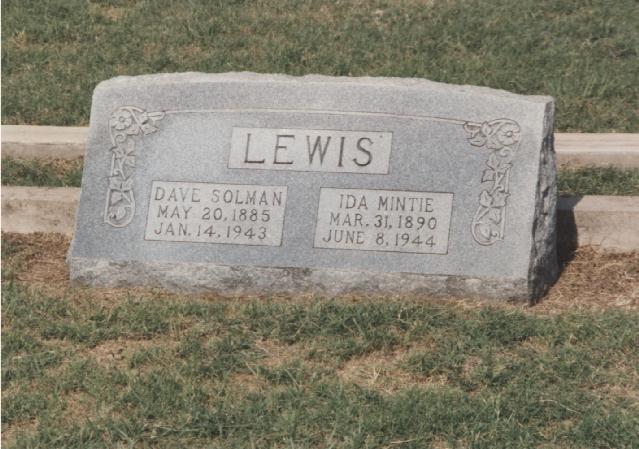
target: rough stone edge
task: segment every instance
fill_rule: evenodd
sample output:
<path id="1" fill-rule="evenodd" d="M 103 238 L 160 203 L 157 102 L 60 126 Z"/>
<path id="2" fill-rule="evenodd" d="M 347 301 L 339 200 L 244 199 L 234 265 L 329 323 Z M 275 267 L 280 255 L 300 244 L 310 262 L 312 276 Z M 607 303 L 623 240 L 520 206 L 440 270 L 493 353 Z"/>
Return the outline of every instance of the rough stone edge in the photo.
<path id="1" fill-rule="evenodd" d="M 242 72 L 223 72 L 217 73 L 187 72 L 165 73 L 130 76 L 118 76 L 101 82 L 96 86 L 94 93 L 112 88 L 120 88 L 124 85 L 149 84 L 163 85 L 168 84 L 230 82 L 249 82 L 325 84 L 348 85 L 366 85 L 372 87 L 416 88 L 425 88 L 445 90 L 462 94 L 467 94 L 489 96 L 539 103 L 546 103 L 553 100 L 550 96 L 517 94 L 505 90 L 473 85 L 458 85 L 433 81 L 423 78 L 377 77 L 365 76 L 361 77 L 320 75 L 312 74 L 301 76 L 282 74 L 259 73 L 246 71 Z"/>
<path id="2" fill-rule="evenodd" d="M 205 263 L 178 263 L 110 260 L 72 257 L 69 252 L 67 259 L 72 284 L 93 287 L 118 288 L 134 286 L 160 288 L 179 293 L 211 293 L 229 297 L 248 295 L 266 296 L 275 295 L 313 294 L 330 296 L 346 294 L 365 294 L 373 296 L 383 296 L 403 294 L 424 295 L 436 297 L 471 297 L 504 300 L 528 300 L 527 279 L 494 279 L 402 273 L 384 273 L 316 268 L 284 268 L 241 266 L 228 266 Z"/>
<path id="3" fill-rule="evenodd" d="M 554 119 L 555 109 L 554 100 L 547 103 L 544 115 L 544 124 L 537 185 L 534 218 L 532 229 L 532 244 L 528 280 L 529 278 L 529 300 L 531 304 L 535 303 L 545 294 L 558 278 L 559 272 L 557 253 L 557 183 L 556 164 L 554 146 Z"/>

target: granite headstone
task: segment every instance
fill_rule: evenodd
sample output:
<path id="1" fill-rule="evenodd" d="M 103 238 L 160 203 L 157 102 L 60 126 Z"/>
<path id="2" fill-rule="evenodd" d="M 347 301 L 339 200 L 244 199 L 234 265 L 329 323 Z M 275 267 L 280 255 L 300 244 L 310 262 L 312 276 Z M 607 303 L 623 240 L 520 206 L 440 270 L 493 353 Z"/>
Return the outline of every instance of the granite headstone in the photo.
<path id="1" fill-rule="evenodd" d="M 553 141 L 554 102 L 551 97 L 517 95 L 487 88 L 449 85 L 418 79 L 382 78 L 295 77 L 246 73 L 205 74 L 187 73 L 114 78 L 99 84 L 94 93 L 77 224 L 68 259 L 72 281 L 93 286 L 151 286 L 186 292 L 213 292 L 226 295 L 315 293 L 330 295 L 345 293 L 388 294 L 419 293 L 449 296 L 477 296 L 535 301 L 557 277 L 555 230 L 556 180 Z"/>

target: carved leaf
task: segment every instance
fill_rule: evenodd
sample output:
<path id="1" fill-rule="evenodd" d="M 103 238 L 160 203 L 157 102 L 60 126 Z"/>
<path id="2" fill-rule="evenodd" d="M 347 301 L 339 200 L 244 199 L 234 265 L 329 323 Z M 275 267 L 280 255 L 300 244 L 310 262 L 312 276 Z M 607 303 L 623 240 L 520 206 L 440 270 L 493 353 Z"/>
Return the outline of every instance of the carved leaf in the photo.
<path id="1" fill-rule="evenodd" d="M 473 123 L 468 123 L 468 122 L 464 124 L 464 129 L 468 135 L 467 138 L 471 145 L 480 147 L 484 145 L 486 141 L 486 135 L 482 134 L 482 125 Z"/>
<path id="2" fill-rule="evenodd" d="M 492 199 L 493 197 L 493 201 L 492 205 L 496 207 L 505 207 L 506 205 L 506 201 L 509 195 L 508 193 L 498 191 L 493 194 Z"/>
<path id="3" fill-rule="evenodd" d="M 501 149 L 503 146 L 499 141 L 496 135 L 493 135 L 488 138 L 486 142 L 486 146 L 488 149 L 497 150 Z"/>
<path id="4" fill-rule="evenodd" d="M 150 134 L 158 130 L 158 128 L 152 125 L 148 122 L 141 124 L 141 128 L 143 133 L 146 135 Z"/>
<path id="5" fill-rule="evenodd" d="M 125 165 L 126 165 L 130 167 L 135 167 L 135 157 L 133 156 L 128 156 L 124 157 L 122 162 L 124 166 Z"/>
<path id="6" fill-rule="evenodd" d="M 114 154 L 116 158 L 121 158 L 125 156 L 124 150 L 121 146 L 117 146 L 111 149 L 111 150 Z"/>
<path id="7" fill-rule="evenodd" d="M 497 170 L 499 165 L 499 163 L 494 153 L 491 153 L 486 163 L 487 166 L 494 170 Z"/>
<path id="8" fill-rule="evenodd" d="M 492 129 L 488 122 L 484 122 L 481 126 L 481 131 L 484 135 L 485 136 L 489 137 L 492 133 Z"/>
<path id="9" fill-rule="evenodd" d="M 495 174 L 494 170 L 490 169 L 485 169 L 483 172 L 481 183 L 482 182 L 494 181 L 495 179 Z"/>
<path id="10" fill-rule="evenodd" d="M 113 205 L 117 204 L 122 201 L 123 197 L 122 193 L 119 191 L 113 191 L 111 194 L 111 204 Z"/>
<path id="11" fill-rule="evenodd" d="M 492 206 L 493 197 L 486 191 L 482 191 L 480 195 L 480 197 L 479 201 L 480 205 L 484 207 L 489 208 Z"/>
<path id="12" fill-rule="evenodd" d="M 128 140 L 118 143 L 116 147 L 115 147 L 110 150 L 115 154 L 116 158 L 122 158 L 133 153 L 134 149 L 134 145 L 131 140 Z"/>
<path id="13" fill-rule="evenodd" d="M 493 208 L 486 215 L 488 219 L 497 224 L 501 222 L 501 210 L 497 208 Z"/>
<path id="14" fill-rule="evenodd" d="M 109 188 L 112 190 L 116 190 L 118 191 L 122 189 L 122 178 L 119 176 L 111 176 L 113 177 L 109 177 Z"/>
<path id="15" fill-rule="evenodd" d="M 479 133 L 474 137 L 467 140 L 471 145 L 480 147 L 485 145 L 486 141 L 486 137 L 483 134 Z"/>
<path id="16" fill-rule="evenodd" d="M 499 171 L 501 167 L 501 162 L 499 158 L 495 153 L 491 153 L 486 164 L 489 167 L 496 171 Z"/>
<path id="17" fill-rule="evenodd" d="M 491 236 L 491 227 L 487 224 L 483 223 L 479 223 L 477 227 L 478 232 L 481 237 L 482 237 L 484 241 L 489 241 Z"/>
<path id="18" fill-rule="evenodd" d="M 465 122 L 463 126 L 465 131 L 468 133 L 469 137 L 474 137 L 481 129 L 481 125 L 475 124 L 476 123 Z"/>
<path id="19" fill-rule="evenodd" d="M 121 190 L 125 192 L 132 190 L 133 185 L 133 181 L 130 177 L 129 179 L 127 179 L 121 183 Z"/>

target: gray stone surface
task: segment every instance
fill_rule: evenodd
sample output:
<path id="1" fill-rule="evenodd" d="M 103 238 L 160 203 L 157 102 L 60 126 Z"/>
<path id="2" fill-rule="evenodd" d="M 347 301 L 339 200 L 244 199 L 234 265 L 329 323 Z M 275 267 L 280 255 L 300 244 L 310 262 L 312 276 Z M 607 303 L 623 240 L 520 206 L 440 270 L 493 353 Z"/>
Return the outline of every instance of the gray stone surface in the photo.
<path id="1" fill-rule="evenodd" d="M 209 291 L 227 295 L 290 293 L 409 293 L 537 300 L 557 278 L 555 238 L 556 192 L 553 134 L 554 103 L 550 97 L 524 96 L 479 87 L 447 85 L 420 79 L 304 77 L 242 73 L 210 74 L 189 73 L 116 78 L 99 84 L 94 93 L 81 198 L 69 261 L 73 281 L 95 286 L 155 285 L 176 291 Z"/>

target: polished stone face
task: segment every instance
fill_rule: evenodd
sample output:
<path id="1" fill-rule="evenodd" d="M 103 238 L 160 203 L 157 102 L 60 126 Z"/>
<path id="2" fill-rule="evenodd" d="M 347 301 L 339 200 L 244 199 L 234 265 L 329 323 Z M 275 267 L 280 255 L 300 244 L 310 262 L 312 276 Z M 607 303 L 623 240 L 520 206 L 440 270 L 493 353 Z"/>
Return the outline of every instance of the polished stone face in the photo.
<path id="1" fill-rule="evenodd" d="M 555 172 L 552 142 L 553 103 L 550 97 L 522 96 L 484 88 L 445 85 L 417 79 L 304 77 L 233 73 L 212 75 L 181 74 L 115 78 L 100 84 L 94 93 L 90 132 L 76 232 L 69 257 L 72 279 L 91 285 L 157 285 L 184 291 L 212 291 L 224 294 L 313 292 L 329 294 L 358 291 L 383 294 L 412 292 L 531 299 L 539 297 L 556 278 L 555 231 Z"/>

